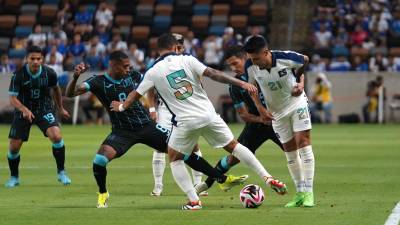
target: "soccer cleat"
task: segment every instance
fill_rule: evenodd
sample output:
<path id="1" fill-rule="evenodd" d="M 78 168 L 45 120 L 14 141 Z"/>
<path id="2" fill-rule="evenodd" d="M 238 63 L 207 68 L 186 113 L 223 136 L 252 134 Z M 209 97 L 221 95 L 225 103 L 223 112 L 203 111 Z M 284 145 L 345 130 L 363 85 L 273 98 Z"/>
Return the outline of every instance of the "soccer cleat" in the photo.
<path id="1" fill-rule="evenodd" d="M 63 184 L 63 185 L 67 185 L 71 184 L 71 180 L 66 173 L 65 170 L 61 170 L 63 171 L 58 172 L 57 176 L 57 180 Z"/>
<path id="2" fill-rule="evenodd" d="M 162 195 L 163 188 L 163 185 L 161 184 L 156 184 L 154 187 L 153 191 L 149 194 L 152 196 L 159 197 Z"/>
<path id="3" fill-rule="evenodd" d="M 302 205 L 305 207 L 313 207 L 315 206 L 313 192 L 305 192 L 304 195 L 304 199 Z"/>
<path id="4" fill-rule="evenodd" d="M 270 184 L 271 188 L 277 193 L 281 195 L 283 195 L 287 193 L 287 189 L 286 185 L 282 182 L 271 177 L 270 177 L 266 179 L 266 182 Z"/>
<path id="5" fill-rule="evenodd" d="M 108 202 L 109 197 L 109 193 L 107 192 L 105 193 L 98 193 L 98 199 L 97 208 L 107 208 L 108 206 L 107 202 Z"/>
<path id="6" fill-rule="evenodd" d="M 13 188 L 19 185 L 20 184 L 19 179 L 18 177 L 12 176 L 11 176 L 7 182 L 6 181 L 5 187 L 9 188 Z"/>
<path id="7" fill-rule="evenodd" d="M 195 184 L 196 193 L 200 196 L 201 193 L 206 192 L 206 190 L 210 189 L 209 188 L 205 182 L 202 182 L 200 183 L 196 185 Z"/>
<path id="8" fill-rule="evenodd" d="M 202 209 L 202 205 L 200 199 L 199 201 L 193 202 L 189 201 L 187 204 L 183 205 L 181 209 L 184 210 L 198 210 Z"/>
<path id="9" fill-rule="evenodd" d="M 201 192 L 197 195 L 204 197 L 209 195 L 209 193 L 207 191 L 203 191 Z"/>
<path id="10" fill-rule="evenodd" d="M 297 192 L 296 194 L 291 201 L 290 201 L 284 206 L 287 208 L 299 207 L 303 204 L 304 198 L 304 192 Z"/>
<path id="11" fill-rule="evenodd" d="M 235 186 L 243 183 L 247 180 L 249 176 L 248 175 L 244 175 L 237 177 L 232 175 L 228 175 L 226 181 L 224 183 L 220 183 L 219 186 L 221 190 L 226 191 L 230 190 L 231 188 Z"/>

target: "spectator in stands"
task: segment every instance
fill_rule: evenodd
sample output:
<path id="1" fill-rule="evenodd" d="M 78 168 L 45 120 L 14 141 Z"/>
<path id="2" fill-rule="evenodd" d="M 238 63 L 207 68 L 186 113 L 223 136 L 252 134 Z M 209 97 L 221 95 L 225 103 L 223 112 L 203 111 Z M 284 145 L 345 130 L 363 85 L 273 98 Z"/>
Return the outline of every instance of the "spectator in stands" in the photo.
<path id="1" fill-rule="evenodd" d="M 369 37 L 367 37 L 363 42 L 361 46 L 364 49 L 366 49 L 370 51 L 373 49 L 374 49 L 375 45 L 374 41 L 371 41 L 373 40 Z"/>
<path id="2" fill-rule="evenodd" d="M 91 37 L 91 38 L 89 43 L 85 46 L 85 49 L 87 53 L 93 48 L 95 49 L 95 55 L 98 56 L 102 57 L 103 56 L 106 54 L 106 49 L 105 45 L 101 42 L 100 41 L 99 35 L 95 34 Z"/>
<path id="3" fill-rule="evenodd" d="M 376 53 L 375 56 L 370 58 L 369 66 L 370 70 L 370 71 L 374 72 L 385 71 L 388 69 L 388 64 L 389 66 L 388 59 L 385 57 L 384 57 L 382 53 Z"/>
<path id="4" fill-rule="evenodd" d="M 321 24 L 318 31 L 314 32 L 314 36 L 313 39 L 317 50 L 318 49 L 326 49 L 330 47 L 330 43 L 332 39 L 332 32 L 331 32 L 328 30 L 326 28 L 324 24 Z"/>
<path id="5" fill-rule="evenodd" d="M 353 57 L 352 71 L 364 72 L 369 71 L 369 67 L 367 62 L 360 57 L 362 56 L 357 55 Z"/>
<path id="6" fill-rule="evenodd" d="M 90 123 L 97 122 L 95 123 L 99 125 L 103 124 L 104 118 L 104 109 L 101 103 L 96 97 L 94 94 L 90 93 L 87 104 L 86 103 L 83 107 L 83 110 L 85 114 L 87 119 L 87 123 Z M 93 118 L 91 114 L 92 111 L 96 112 L 96 121 L 93 121 Z"/>
<path id="7" fill-rule="evenodd" d="M 312 72 L 322 72 L 326 71 L 326 64 L 321 58 L 318 54 L 316 54 L 312 56 L 312 59 L 309 65 L 309 70 Z"/>
<path id="8" fill-rule="evenodd" d="M 354 33 L 353 31 L 351 34 L 351 45 L 356 46 L 361 46 L 364 41 L 368 36 L 368 33 L 364 30 L 363 29 L 361 25 L 357 24 L 355 27 Z"/>
<path id="9" fill-rule="evenodd" d="M 315 117 L 313 118 L 317 121 L 316 122 L 320 121 L 320 122 L 324 121 L 325 123 L 329 123 L 331 122 L 332 100 L 331 91 L 332 85 L 330 81 L 329 81 L 324 73 L 318 73 L 317 77 L 315 81 L 315 86 L 313 87 L 312 102 L 310 105 L 311 118 Z M 321 117 L 321 113 L 322 111 L 324 116 L 322 121 Z"/>
<path id="10" fill-rule="evenodd" d="M 131 64 L 135 70 L 141 71 L 145 69 L 144 60 L 144 52 L 138 48 L 137 44 L 135 43 L 131 43 L 129 47 L 128 55 L 131 62 Z"/>
<path id="11" fill-rule="evenodd" d="M 150 68 L 154 63 L 157 57 L 157 51 L 153 49 L 152 50 L 151 48 L 150 53 L 147 57 L 146 55 L 145 63 L 146 67 L 146 70 Z"/>
<path id="12" fill-rule="evenodd" d="M 109 8 L 106 2 L 101 2 L 96 13 L 95 17 L 96 21 L 96 25 L 103 25 L 108 28 L 110 28 L 112 24 L 113 18 L 113 14 L 111 10 Z"/>
<path id="13" fill-rule="evenodd" d="M 55 39 L 60 39 L 64 45 L 66 45 L 68 41 L 66 33 L 62 30 L 61 29 L 59 24 L 58 23 L 54 23 L 50 32 L 48 32 L 47 37 L 49 43 Z"/>
<path id="14" fill-rule="evenodd" d="M 379 98 L 379 94 L 380 92 L 384 95 L 382 96 L 384 101 L 386 100 L 386 91 L 384 86 L 383 85 L 383 79 L 380 75 L 374 80 L 368 82 L 366 95 L 367 99 L 367 103 L 362 108 L 364 120 L 365 123 L 372 123 L 370 122 L 377 123 L 378 121 L 378 116 Z"/>
<path id="15" fill-rule="evenodd" d="M 26 38 L 14 37 L 11 44 L 13 49 L 26 49 L 27 47 L 27 40 Z"/>
<path id="16" fill-rule="evenodd" d="M 400 45 L 400 8 L 394 12 L 394 17 L 389 26 L 388 41 L 388 45 L 392 47 L 399 47 Z"/>
<path id="17" fill-rule="evenodd" d="M 400 57 L 396 57 L 392 55 L 391 54 L 388 58 L 388 70 L 386 71 L 393 72 L 399 72 L 400 70 Z"/>
<path id="18" fill-rule="evenodd" d="M 110 36 L 109 31 L 108 33 L 105 25 L 99 25 L 98 27 L 97 25 L 96 33 L 99 37 L 101 42 L 106 46 L 107 46 L 110 40 Z"/>
<path id="19" fill-rule="evenodd" d="M 237 41 L 234 35 L 234 29 L 231 27 L 226 27 L 224 31 L 224 34 L 222 38 L 223 42 L 223 48 L 224 50 L 230 47 L 231 46 L 237 45 Z"/>
<path id="20" fill-rule="evenodd" d="M 64 74 L 63 65 L 57 62 L 57 58 L 56 55 L 52 54 L 54 55 L 50 55 L 49 60 L 50 61 L 46 64 L 55 71 L 58 77 L 62 76 Z"/>
<path id="21" fill-rule="evenodd" d="M 250 32 L 249 32 L 250 34 L 245 38 L 244 43 L 245 43 L 253 36 L 261 35 L 262 34 L 261 29 L 259 26 L 254 26 L 250 28 Z"/>
<path id="22" fill-rule="evenodd" d="M 53 55 L 55 59 L 55 63 L 61 65 L 63 64 L 64 56 L 60 53 L 57 51 L 57 47 L 56 45 L 52 45 L 50 51 L 49 50 L 45 57 L 45 61 L 46 63 L 50 63 L 51 59 L 52 56 L 53 58 Z"/>
<path id="23" fill-rule="evenodd" d="M 46 34 L 42 32 L 42 28 L 40 24 L 36 24 L 34 27 L 34 32 L 29 35 L 28 37 L 28 41 L 31 45 L 35 45 L 41 47 L 43 50 L 46 46 L 46 40 L 47 42 Z"/>
<path id="24" fill-rule="evenodd" d="M 334 39 L 333 37 L 332 45 L 333 43 L 332 53 L 333 57 L 342 56 L 349 56 L 350 53 L 347 47 L 346 47 L 349 43 L 349 37 L 347 33 L 344 28 L 345 27 L 339 27 L 337 36 Z"/>
<path id="25" fill-rule="evenodd" d="M 385 37 L 386 35 L 387 29 L 388 31 L 389 26 L 388 22 L 383 13 L 380 12 L 382 11 L 374 11 L 369 23 L 369 30 L 370 30 L 375 33 L 382 37 L 382 36 Z"/>
<path id="26" fill-rule="evenodd" d="M 2 54 L 0 60 L 0 73 L 5 74 L 9 74 L 15 72 L 16 68 L 16 65 L 12 62 L 14 61 L 10 60 L 7 54 Z"/>
<path id="27" fill-rule="evenodd" d="M 117 50 L 125 51 L 125 53 L 128 49 L 127 44 L 125 41 L 123 41 L 120 33 L 116 33 L 113 35 L 112 42 L 108 43 L 107 47 L 107 51 L 110 53 Z"/>
<path id="28" fill-rule="evenodd" d="M 89 33 L 93 30 L 92 23 L 93 14 L 88 10 L 87 9 L 85 5 L 80 5 L 79 7 L 79 11 L 75 13 L 74 21 L 75 21 L 77 28 L 77 29 L 81 30 L 85 33 Z"/>
<path id="29" fill-rule="evenodd" d="M 220 37 L 215 36 L 217 35 L 212 34 L 204 40 L 203 44 L 204 54 L 204 61 L 206 65 L 217 69 L 220 67 L 222 44 L 218 39 L 220 39 Z"/>
<path id="30" fill-rule="evenodd" d="M 192 31 L 188 31 L 184 40 L 185 51 L 186 53 L 191 55 L 195 57 L 199 56 L 198 55 L 198 52 L 201 47 L 200 40 L 196 38 L 195 37 L 193 32 Z"/>
<path id="31" fill-rule="evenodd" d="M 103 68 L 102 61 L 103 63 L 102 57 L 99 53 L 98 55 L 97 49 L 93 46 L 90 46 L 88 51 L 86 52 L 85 63 L 88 64 L 91 69 L 95 71 L 101 70 Z"/>
<path id="32" fill-rule="evenodd" d="M 85 47 L 81 40 L 81 35 L 78 33 L 74 35 L 74 38 L 73 43 L 71 43 L 68 47 L 68 52 L 69 56 L 71 56 L 73 61 L 73 65 L 75 65 L 83 61 L 83 57 L 85 53 Z"/>
<path id="33" fill-rule="evenodd" d="M 339 56 L 339 57 L 334 58 L 331 62 L 329 66 L 329 71 L 338 72 L 345 72 L 350 71 L 351 67 L 351 65 L 347 58 L 343 56 Z"/>
<path id="34" fill-rule="evenodd" d="M 68 0 L 64 0 L 61 4 L 61 8 L 58 12 L 57 15 L 58 21 L 62 27 L 64 25 L 72 18 L 73 18 L 74 10 L 74 5 Z"/>
<path id="35" fill-rule="evenodd" d="M 380 38 L 375 40 L 375 47 L 370 50 L 370 55 L 375 55 L 379 53 L 383 55 L 387 55 L 388 53 L 388 51 L 386 43 L 386 39 L 382 38 Z"/>

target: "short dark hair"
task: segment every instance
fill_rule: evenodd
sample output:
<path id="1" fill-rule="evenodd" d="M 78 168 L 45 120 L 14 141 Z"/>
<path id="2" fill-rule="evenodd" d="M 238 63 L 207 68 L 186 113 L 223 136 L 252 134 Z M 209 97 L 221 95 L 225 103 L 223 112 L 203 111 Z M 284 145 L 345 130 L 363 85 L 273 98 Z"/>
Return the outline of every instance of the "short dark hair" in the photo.
<path id="1" fill-rule="evenodd" d="M 123 60 L 123 59 L 127 59 L 129 58 L 127 54 L 122 51 L 118 50 L 114 51 L 110 54 L 109 59 L 111 61 L 119 61 L 119 62 Z"/>
<path id="2" fill-rule="evenodd" d="M 164 33 L 158 38 L 157 43 L 158 49 L 169 49 L 174 45 L 180 44 L 179 43 L 175 37 L 172 33 Z"/>
<path id="3" fill-rule="evenodd" d="M 44 56 L 44 52 L 42 48 L 36 45 L 32 45 L 28 47 L 27 50 L 27 55 L 29 55 L 31 53 L 39 53 L 43 56 Z"/>
<path id="4" fill-rule="evenodd" d="M 259 36 L 254 36 L 249 39 L 245 44 L 244 46 L 244 50 L 248 53 L 257 53 L 264 49 L 264 48 L 268 48 L 268 46 L 267 42 L 264 37 L 257 35 Z"/>
<path id="5" fill-rule="evenodd" d="M 229 46 L 225 52 L 224 56 L 224 60 L 230 59 L 229 58 L 234 56 L 240 58 L 245 58 L 246 54 L 246 52 L 244 50 L 242 45 L 232 45 L 234 46 Z"/>

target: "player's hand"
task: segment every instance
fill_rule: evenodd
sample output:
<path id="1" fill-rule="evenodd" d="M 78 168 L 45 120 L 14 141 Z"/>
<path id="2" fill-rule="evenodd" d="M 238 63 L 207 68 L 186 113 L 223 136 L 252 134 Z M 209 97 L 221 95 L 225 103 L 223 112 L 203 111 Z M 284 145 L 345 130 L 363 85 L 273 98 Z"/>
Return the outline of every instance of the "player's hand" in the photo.
<path id="1" fill-rule="evenodd" d="M 242 88 L 248 91 L 250 95 L 251 94 L 255 94 L 259 92 L 258 91 L 257 87 L 252 84 L 246 82 L 242 82 L 241 84 L 241 88 Z"/>
<path id="2" fill-rule="evenodd" d="M 77 78 L 83 73 L 87 71 L 89 69 L 89 65 L 88 65 L 84 63 L 80 63 L 74 67 L 74 77 Z"/>
<path id="3" fill-rule="evenodd" d="M 26 109 L 22 111 L 23 115 L 23 118 L 27 120 L 31 123 L 32 123 L 35 117 L 32 112 L 28 109 Z"/>
<path id="4" fill-rule="evenodd" d="M 273 120 L 274 120 L 274 118 L 271 112 L 267 111 L 267 109 L 264 109 L 259 112 L 261 117 L 263 121 L 263 123 L 267 124 L 269 122 Z"/>
<path id="5" fill-rule="evenodd" d="M 63 108 L 62 107 L 59 111 L 59 112 L 63 119 L 64 118 L 65 119 L 69 119 L 70 117 L 70 115 L 68 111 Z"/>
<path id="6" fill-rule="evenodd" d="M 296 84 L 293 89 L 291 93 L 291 95 L 296 97 L 301 95 L 302 94 L 304 90 L 304 86 L 300 84 Z"/>
<path id="7" fill-rule="evenodd" d="M 123 102 L 116 101 L 112 101 L 110 107 L 111 111 L 120 112 L 119 107 L 122 103 L 123 105 Z"/>
<path id="8" fill-rule="evenodd" d="M 158 112 L 150 112 L 149 115 L 150 113 L 150 117 L 153 121 L 157 121 L 157 116 L 158 118 L 157 113 Z"/>
<path id="9" fill-rule="evenodd" d="M 267 121 L 263 119 L 264 118 L 260 116 L 259 119 L 259 123 L 261 123 L 265 125 L 270 125 L 273 123 L 271 121 Z"/>

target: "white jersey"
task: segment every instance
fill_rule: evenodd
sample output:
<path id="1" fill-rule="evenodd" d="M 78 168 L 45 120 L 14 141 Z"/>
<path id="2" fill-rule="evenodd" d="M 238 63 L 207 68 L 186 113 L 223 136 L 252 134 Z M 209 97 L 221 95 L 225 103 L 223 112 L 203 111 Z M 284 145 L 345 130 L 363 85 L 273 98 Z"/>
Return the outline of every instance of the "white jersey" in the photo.
<path id="1" fill-rule="evenodd" d="M 276 120 L 281 118 L 296 109 L 300 105 L 305 102 L 307 102 L 307 98 L 304 92 L 300 96 L 296 97 L 292 96 L 291 93 L 295 85 L 296 85 L 295 70 L 303 66 L 304 64 L 304 56 L 295 52 L 289 51 L 271 51 L 272 57 L 272 66 L 270 70 L 262 70 L 256 65 L 252 64 L 251 60 L 248 60 L 245 65 L 246 71 L 249 77 L 249 83 L 257 82 L 264 96 L 268 110 L 271 112 Z"/>
<path id="2" fill-rule="evenodd" d="M 192 56 L 188 55 L 178 55 L 173 53 L 169 53 L 159 58 L 150 69 L 146 72 L 143 80 L 136 91 L 142 95 L 152 87 L 155 87 L 160 97 L 166 105 L 172 115 L 171 121 L 175 126 L 195 129 L 208 125 L 217 115 L 213 106 L 201 84 L 201 78 L 203 73 L 207 67 Z"/>

